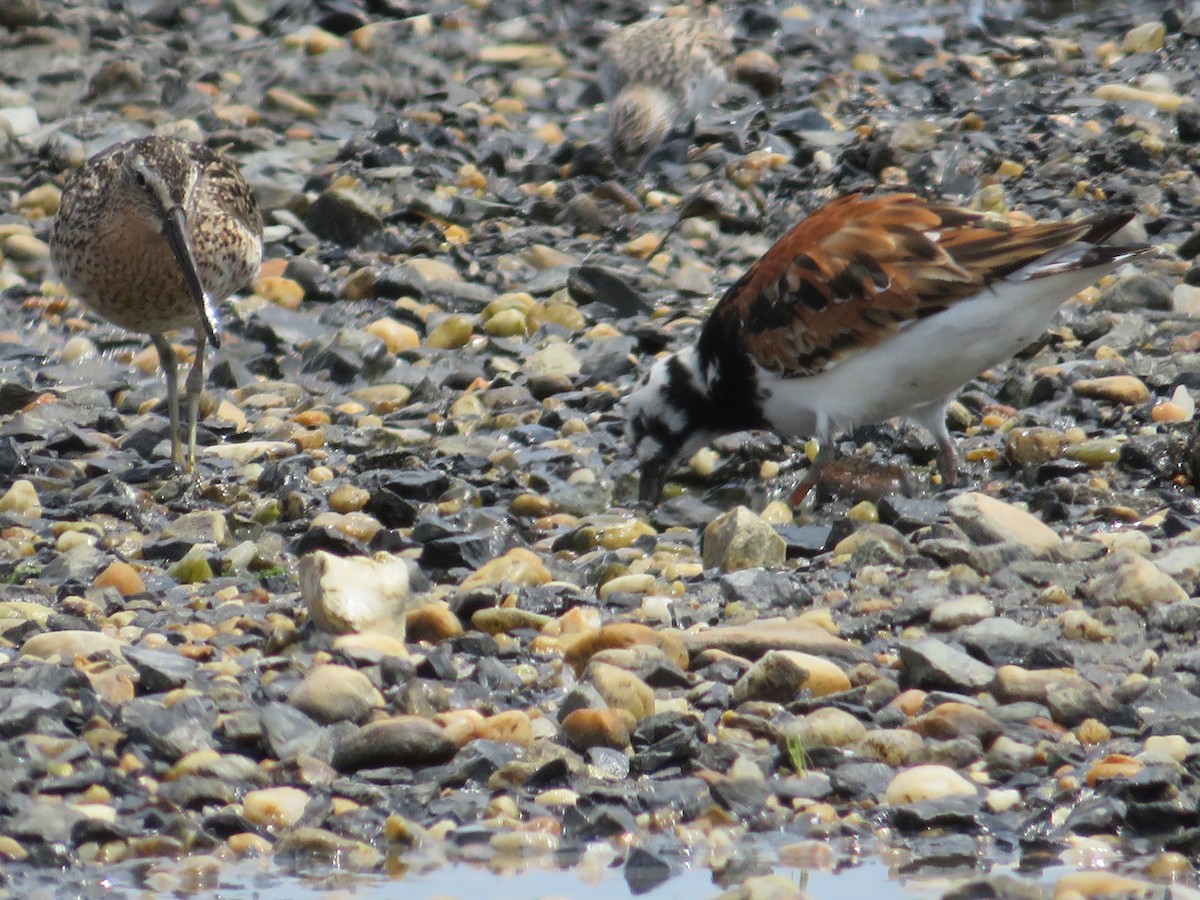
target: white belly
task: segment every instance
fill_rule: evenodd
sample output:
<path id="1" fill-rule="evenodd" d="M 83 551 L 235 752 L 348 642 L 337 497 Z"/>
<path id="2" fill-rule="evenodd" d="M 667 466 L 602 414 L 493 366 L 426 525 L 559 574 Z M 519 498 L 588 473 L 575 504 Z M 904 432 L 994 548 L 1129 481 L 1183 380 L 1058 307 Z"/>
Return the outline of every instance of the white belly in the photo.
<path id="1" fill-rule="evenodd" d="M 819 418 L 825 418 L 836 428 L 842 430 L 902 415 L 925 423 L 957 394 L 961 387 L 984 370 L 1014 355 L 1046 330 L 1060 304 L 1104 274 L 1095 268 L 1031 281 L 1004 281 L 925 320 L 917 321 L 877 345 L 848 356 L 817 376 L 787 378 L 760 368 L 758 382 L 766 395 L 764 417 L 784 436 L 811 435 L 817 431 Z"/>

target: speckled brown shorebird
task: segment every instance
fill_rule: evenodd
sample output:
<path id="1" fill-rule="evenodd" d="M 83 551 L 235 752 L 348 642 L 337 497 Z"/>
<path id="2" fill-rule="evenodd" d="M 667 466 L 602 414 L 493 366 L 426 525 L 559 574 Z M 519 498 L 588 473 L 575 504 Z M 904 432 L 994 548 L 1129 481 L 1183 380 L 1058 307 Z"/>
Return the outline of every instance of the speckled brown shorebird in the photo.
<path id="1" fill-rule="evenodd" d="M 733 55 L 733 44 L 718 11 L 704 13 L 648 20 L 628 25 L 609 36 L 601 47 L 599 83 L 609 105 L 608 143 L 615 162 L 630 171 L 637 170 L 672 130 L 690 127 L 696 116 L 711 104 L 727 82 L 726 66 Z"/>
<path id="2" fill-rule="evenodd" d="M 249 283 L 259 269 L 262 247 L 262 219 L 248 185 L 232 161 L 202 145 L 165 137 L 152 136 L 118 143 L 91 158 L 67 180 L 51 236 L 51 258 L 61 280 L 92 310 L 122 328 L 149 334 L 157 350 L 167 384 L 172 460 L 194 471 L 197 422 L 204 379 L 204 354 L 207 340 L 219 348 L 217 304 Z M 188 445 L 186 462 L 181 449 L 178 384 L 175 353 L 163 332 L 193 326 L 198 346 L 186 383 L 188 415 Z"/>

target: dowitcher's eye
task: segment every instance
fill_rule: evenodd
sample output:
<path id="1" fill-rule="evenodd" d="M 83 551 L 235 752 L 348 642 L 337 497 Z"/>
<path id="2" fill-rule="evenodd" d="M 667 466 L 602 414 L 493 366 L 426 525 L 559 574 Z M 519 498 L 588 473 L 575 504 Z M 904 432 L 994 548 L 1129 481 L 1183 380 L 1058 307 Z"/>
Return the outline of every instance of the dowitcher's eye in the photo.
<path id="1" fill-rule="evenodd" d="M 145 174 L 139 170 L 135 170 L 135 179 L 138 186 L 143 188 L 147 186 L 147 180 Z"/>

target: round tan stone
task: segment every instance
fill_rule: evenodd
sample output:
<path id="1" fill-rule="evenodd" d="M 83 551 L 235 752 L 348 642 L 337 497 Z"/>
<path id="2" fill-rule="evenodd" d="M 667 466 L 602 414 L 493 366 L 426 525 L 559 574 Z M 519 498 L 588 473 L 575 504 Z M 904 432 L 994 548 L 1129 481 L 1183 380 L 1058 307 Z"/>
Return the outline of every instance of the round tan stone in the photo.
<path id="1" fill-rule="evenodd" d="M 361 510 L 371 498 L 369 492 L 353 484 L 343 483 L 334 488 L 330 493 L 328 499 L 329 506 L 333 511 L 344 514 Z"/>
<path id="2" fill-rule="evenodd" d="M 478 587 L 508 584 L 515 586 L 538 586 L 548 583 L 552 578 L 551 574 L 535 553 L 524 548 L 515 548 L 502 556 L 488 561 L 463 581 L 461 586 L 464 591 Z"/>
<path id="3" fill-rule="evenodd" d="M 580 672 L 593 654 L 605 649 L 623 649 L 642 644 L 656 647 L 663 651 L 671 661 L 686 671 L 688 664 L 688 652 L 679 639 L 673 634 L 658 631 L 648 626 L 635 623 L 614 623 L 593 631 L 584 633 L 570 643 L 563 657 Z"/>
<path id="4" fill-rule="evenodd" d="M 1150 398 L 1150 391 L 1140 379 L 1127 375 L 1118 375 L 1087 379 L 1082 379 L 1073 384 L 1073 391 L 1080 396 L 1123 405 L 1137 405 L 1147 402 Z"/>
<path id="5" fill-rule="evenodd" d="M 532 745 L 534 737 L 533 725 L 527 713 L 519 710 L 509 710 L 489 717 L 476 724 L 474 731 L 475 738 L 515 744 L 526 748 Z"/>
<path id="6" fill-rule="evenodd" d="M 420 346 L 420 335 L 414 328 L 389 317 L 383 317 L 372 322 L 363 330 L 383 341 L 389 352 L 395 354 L 416 349 Z"/>
<path id="7" fill-rule="evenodd" d="M 622 749 L 628 746 L 636 726 L 636 720 L 629 710 L 606 708 L 604 709 L 583 709 L 575 710 L 564 718 L 561 724 L 564 735 L 578 750 L 585 750 L 599 746 Z"/>
<path id="8" fill-rule="evenodd" d="M 893 778 L 885 792 L 884 801 L 892 805 L 898 805 L 930 800 L 935 800 L 951 796 L 974 796 L 978 792 L 976 786 L 948 766 L 936 764 L 927 764 L 912 767 L 899 773 Z"/>
<path id="9" fill-rule="evenodd" d="M 261 857 L 269 854 L 272 846 L 270 841 L 259 835 L 249 832 L 241 832 L 230 836 L 226 843 L 232 853 L 238 857 Z"/>
<path id="10" fill-rule="evenodd" d="M 654 691 L 633 673 L 607 663 L 592 661 L 588 666 L 585 676 L 597 690 L 602 698 L 610 707 L 627 710 L 639 721 L 655 712 Z"/>
<path id="11" fill-rule="evenodd" d="M 111 587 L 124 597 L 140 593 L 145 590 L 144 583 L 137 571 L 128 563 L 119 560 L 112 563 L 97 575 L 93 582 L 93 586 L 98 588 Z"/>
<path id="12" fill-rule="evenodd" d="M 121 657 L 121 648 L 125 642 L 104 633 L 80 630 L 66 630 L 33 635 L 22 644 L 20 651 L 21 655 L 32 656 L 48 660 L 58 658 L 64 661 L 69 661 L 77 657 L 88 657 L 94 654 L 106 652 Z"/>
<path id="13" fill-rule="evenodd" d="M 852 714 L 835 707 L 822 707 L 784 726 L 782 730 L 785 739 L 795 739 L 805 749 L 841 747 L 853 744 L 863 739 L 867 732 L 866 726 Z"/>
<path id="14" fill-rule="evenodd" d="M 445 711 L 434 715 L 434 722 L 441 726 L 446 737 L 460 747 L 477 737 L 476 731 L 485 720 L 484 715 L 477 710 L 466 708 Z"/>
<path id="15" fill-rule="evenodd" d="M 242 805 L 244 817 L 254 824 L 272 830 L 276 830 L 293 826 L 299 821 L 310 799 L 308 794 L 301 789 L 289 786 L 279 786 L 249 792 L 244 796 Z"/>
<path id="16" fill-rule="evenodd" d="M 1144 764 L 1138 760 L 1121 754 L 1112 754 L 1092 763 L 1084 779 L 1089 786 L 1093 786 L 1102 781 L 1130 778 L 1144 768 Z"/>
<path id="17" fill-rule="evenodd" d="M 420 607 L 408 613 L 406 620 L 406 632 L 408 640 L 418 642 L 424 641 L 433 644 L 459 636 L 464 632 L 459 618 L 451 612 L 448 604 L 443 601 L 438 601 Z"/>
<path id="18" fill-rule="evenodd" d="M 327 723 L 346 721 L 358 723 L 366 719 L 372 710 L 384 706 L 384 698 L 367 676 L 357 669 L 337 664 L 325 664 L 313 669 L 288 697 L 290 703 L 317 721 Z"/>

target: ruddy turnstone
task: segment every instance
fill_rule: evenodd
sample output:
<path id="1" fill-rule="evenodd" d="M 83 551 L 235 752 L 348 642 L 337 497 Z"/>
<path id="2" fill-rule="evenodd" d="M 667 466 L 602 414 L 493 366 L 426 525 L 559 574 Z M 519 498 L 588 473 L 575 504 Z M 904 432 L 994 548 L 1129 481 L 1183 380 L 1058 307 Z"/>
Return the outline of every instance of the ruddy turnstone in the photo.
<path id="1" fill-rule="evenodd" d="M 654 362 L 644 382 L 627 398 L 627 435 L 641 467 L 640 500 L 656 503 L 673 462 L 719 434 L 762 427 L 786 437 L 816 435 L 821 447 L 792 503 L 799 503 L 834 455 L 834 432 L 901 415 L 927 428 L 938 441 L 937 467 L 945 486 L 957 482 L 957 454 L 945 422 L 946 407 L 968 380 L 1026 347 L 1046 329 L 1061 303 L 1122 263 L 1151 251 L 1147 246 L 1100 246 L 1132 218 L 1130 213 L 1103 214 L 1076 221 L 997 225 L 978 212 L 903 194 L 868 196 L 852 193 L 829 203 L 792 228 L 725 293 L 704 324 L 697 343 Z"/>
<path id="2" fill-rule="evenodd" d="M 149 334 L 158 351 L 167 386 L 173 461 L 194 469 L 196 436 L 206 340 L 219 347 L 215 305 L 246 285 L 259 269 L 262 246 L 262 221 L 250 188 L 232 161 L 203 145 L 154 135 L 119 143 L 92 157 L 66 181 L 49 244 L 53 263 L 64 284 L 97 314 L 126 329 Z M 184 460 L 179 433 L 179 401 L 175 353 L 163 332 L 193 326 L 197 343 L 195 358 L 186 381 L 189 450 Z"/>
<path id="3" fill-rule="evenodd" d="M 637 170 L 674 129 L 686 129 L 700 112 L 708 107 L 727 82 L 726 65 L 733 54 L 732 42 L 717 10 L 701 15 L 669 17 L 633 23 L 611 34 L 602 45 L 599 82 L 609 106 L 609 145 L 615 162 L 629 171 Z"/>

